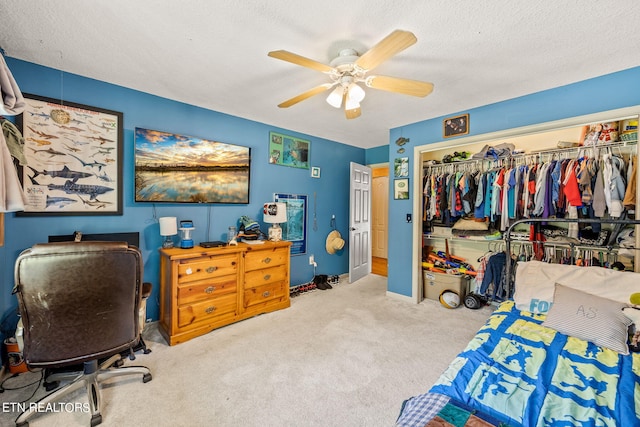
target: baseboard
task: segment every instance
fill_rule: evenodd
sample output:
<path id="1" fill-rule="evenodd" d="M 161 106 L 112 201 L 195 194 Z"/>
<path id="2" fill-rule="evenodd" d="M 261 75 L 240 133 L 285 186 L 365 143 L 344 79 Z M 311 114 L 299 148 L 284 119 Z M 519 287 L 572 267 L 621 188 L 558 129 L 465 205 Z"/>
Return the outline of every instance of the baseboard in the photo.
<path id="1" fill-rule="evenodd" d="M 387 291 L 385 296 L 395 299 L 414 304 L 415 302 L 413 298 L 413 297 L 408 296 L 399 294 L 394 292 Z"/>

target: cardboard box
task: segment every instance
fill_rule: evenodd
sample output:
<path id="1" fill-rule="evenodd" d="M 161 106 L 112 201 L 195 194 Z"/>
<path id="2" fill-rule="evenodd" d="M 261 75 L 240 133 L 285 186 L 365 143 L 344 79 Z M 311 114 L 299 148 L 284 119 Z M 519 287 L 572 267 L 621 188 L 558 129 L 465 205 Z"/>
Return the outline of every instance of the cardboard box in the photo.
<path id="1" fill-rule="evenodd" d="M 456 292 L 460 297 L 461 302 L 469 291 L 471 278 L 469 275 L 458 275 L 439 273 L 431 271 L 423 270 L 423 293 L 424 297 L 430 299 L 438 301 L 441 293 L 446 290 L 450 290 Z"/>

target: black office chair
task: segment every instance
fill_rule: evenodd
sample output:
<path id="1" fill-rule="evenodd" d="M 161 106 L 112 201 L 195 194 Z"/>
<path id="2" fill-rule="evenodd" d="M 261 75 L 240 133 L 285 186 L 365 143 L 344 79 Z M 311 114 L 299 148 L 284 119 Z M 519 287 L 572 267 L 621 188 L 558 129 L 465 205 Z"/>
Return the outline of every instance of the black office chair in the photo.
<path id="1" fill-rule="evenodd" d="M 144 383 L 153 379 L 149 369 L 141 366 L 119 367 L 122 363 L 122 353 L 130 352 L 140 341 L 139 309 L 142 297 L 143 281 L 142 257 L 138 249 L 123 242 L 103 242 L 87 241 L 38 244 L 20 254 L 15 265 L 15 288 L 24 329 L 24 360 L 29 367 L 46 369 L 82 365 L 83 369 L 74 380 L 41 399 L 39 405 L 58 401 L 83 386 L 87 390 L 91 412 L 91 427 L 101 423 L 99 382 L 107 378 L 124 375 L 141 374 Z M 27 426 L 29 418 L 37 414 L 31 406 L 15 420 L 18 427 Z"/>

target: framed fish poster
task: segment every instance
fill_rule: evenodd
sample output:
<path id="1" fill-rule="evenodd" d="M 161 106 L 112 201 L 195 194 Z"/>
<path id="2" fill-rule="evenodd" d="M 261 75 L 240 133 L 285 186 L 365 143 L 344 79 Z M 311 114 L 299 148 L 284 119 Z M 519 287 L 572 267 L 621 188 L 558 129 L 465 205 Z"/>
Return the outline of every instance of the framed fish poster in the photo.
<path id="1" fill-rule="evenodd" d="M 60 100 L 23 93 L 27 107 L 17 121 L 24 139 L 23 158 L 19 159 L 18 172 L 26 198 L 25 211 L 16 213 L 21 216 L 38 215 L 122 215 L 123 113 Z"/>

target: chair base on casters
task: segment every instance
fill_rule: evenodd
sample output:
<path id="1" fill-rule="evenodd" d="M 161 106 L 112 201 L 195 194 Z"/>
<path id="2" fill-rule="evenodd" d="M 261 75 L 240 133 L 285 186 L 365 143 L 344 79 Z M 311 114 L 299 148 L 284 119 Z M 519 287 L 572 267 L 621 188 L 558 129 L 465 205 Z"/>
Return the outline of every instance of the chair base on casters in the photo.
<path id="1" fill-rule="evenodd" d="M 102 421 L 102 416 L 100 412 L 100 399 L 99 382 L 110 377 L 138 374 L 143 374 L 143 384 L 152 380 L 152 376 L 149 369 L 141 366 L 137 366 L 113 368 L 122 358 L 121 354 L 116 354 L 99 365 L 97 360 L 89 361 L 84 363 L 84 372 L 74 377 L 71 383 L 67 384 L 41 399 L 37 402 L 37 406 L 45 406 L 50 403 L 58 401 L 80 388 L 85 387 L 88 395 L 89 405 L 91 412 L 91 427 L 99 425 Z M 28 419 L 38 413 L 33 411 L 34 408 L 30 408 L 21 414 L 15 421 L 17 427 L 28 427 Z M 62 374 L 57 378 L 50 378 L 57 376 L 55 374 L 46 379 L 50 383 L 68 378 L 69 374 Z"/>

